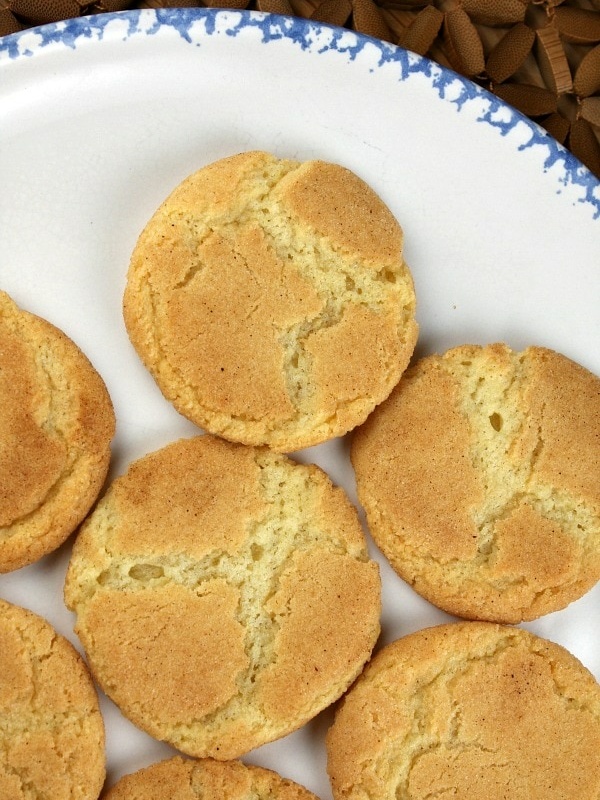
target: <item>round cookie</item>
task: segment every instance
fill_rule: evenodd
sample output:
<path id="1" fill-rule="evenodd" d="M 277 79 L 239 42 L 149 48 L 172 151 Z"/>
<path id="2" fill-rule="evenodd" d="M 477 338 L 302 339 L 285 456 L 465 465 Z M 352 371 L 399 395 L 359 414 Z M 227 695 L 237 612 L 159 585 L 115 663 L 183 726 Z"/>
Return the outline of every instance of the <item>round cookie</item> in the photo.
<path id="1" fill-rule="evenodd" d="M 421 360 L 408 370 L 388 400 L 380 406 L 354 436 L 351 453 L 360 496 L 372 535 L 399 575 L 427 599 L 447 612 L 466 618 L 515 623 L 561 609 L 590 590 L 600 576 L 600 378 L 550 349 L 531 347 L 518 354 L 501 343 L 484 347 L 462 346 Z"/>
<path id="2" fill-rule="evenodd" d="M 360 672 L 379 633 L 380 585 L 377 565 L 368 558 L 364 536 L 355 508 L 318 467 L 301 465 L 265 448 L 249 448 L 207 435 L 180 440 L 133 463 L 126 474 L 115 481 L 81 529 L 74 546 L 65 584 L 65 602 L 77 615 L 76 630 L 87 653 L 91 669 L 104 690 L 136 725 L 190 755 L 229 760 L 299 727 L 340 696 Z"/>
<path id="3" fill-rule="evenodd" d="M 412 353 L 417 335 L 413 281 L 402 255 L 403 237 L 401 228 L 381 199 L 357 176 L 341 166 L 320 161 L 299 162 L 277 158 L 264 152 L 247 152 L 215 162 L 185 179 L 156 211 L 139 238 L 130 263 L 124 300 L 124 318 L 132 343 L 167 399 L 187 418 L 212 433 L 250 445 L 266 445 L 278 451 L 292 451 L 339 436 L 361 423 L 398 381 Z"/>
<path id="4" fill-rule="evenodd" d="M 484 622 L 463 622 L 422 630 L 397 641 L 380 651 L 346 696 L 327 735 L 328 765 L 335 800 L 380 800 L 446 798 L 468 798 L 472 800 L 596 800 L 600 795 L 600 686 L 578 660 L 561 647 L 521 629 Z"/>
<path id="5" fill-rule="evenodd" d="M 0 572 L 6 572 L 30 564 L 60 546 L 83 519 L 97 496 L 105 479 L 110 459 L 110 446 L 115 424 L 112 405 L 103 381 L 76 345 L 64 334 L 48 322 L 18 308 L 5 292 L 0 293 L 0 476 Z"/>
<path id="6" fill-rule="evenodd" d="M 89 674 L 82 660 L 70 643 L 56 632 L 48 622 L 29 611 L 0 600 L 0 797 L 12 800 L 29 800 L 33 798 L 51 798 L 55 800 L 96 800 L 100 793 L 105 775 L 104 729 L 96 692 Z"/>
<path id="7" fill-rule="evenodd" d="M 283 778 L 275 772 L 255 766 L 248 766 L 238 761 L 221 762 L 210 759 L 198 760 L 185 760 L 180 757 L 174 757 L 125 776 L 104 796 L 103 800 L 183 800 L 276 800 L 317 800 L 314 794 L 298 784 Z"/>

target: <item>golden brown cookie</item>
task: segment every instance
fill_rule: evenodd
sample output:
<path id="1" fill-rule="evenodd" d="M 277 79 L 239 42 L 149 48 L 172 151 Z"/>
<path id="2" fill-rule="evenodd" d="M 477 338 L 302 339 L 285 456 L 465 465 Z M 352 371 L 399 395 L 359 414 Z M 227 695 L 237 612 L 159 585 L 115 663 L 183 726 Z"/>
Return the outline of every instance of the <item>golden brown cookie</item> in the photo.
<path id="1" fill-rule="evenodd" d="M 0 572 L 6 572 L 34 562 L 63 543 L 85 516 L 99 492 L 106 477 L 110 456 L 110 444 L 114 431 L 114 415 L 111 402 L 103 381 L 76 345 L 50 323 L 18 308 L 5 292 L 0 293 Z"/>
<path id="2" fill-rule="evenodd" d="M 291 451 L 339 436 L 359 424 L 390 393 L 409 361 L 417 335 L 412 277 L 402 257 L 403 237 L 400 226 L 378 196 L 352 172 L 340 166 L 319 161 L 300 162 L 278 158 L 263 152 L 248 152 L 215 162 L 185 179 L 157 210 L 138 240 L 131 260 L 124 300 L 124 317 L 131 340 L 164 394 L 183 415 L 210 432 L 251 445 L 267 445 L 279 451 Z"/>
<path id="3" fill-rule="evenodd" d="M 228 760 L 296 729 L 340 696 L 361 670 L 379 633 L 380 591 L 378 568 L 368 557 L 363 533 L 354 506 L 318 467 L 301 465 L 271 451 L 238 445 L 207 435 L 181 440 L 137 461 L 112 486 L 82 527 L 75 544 L 65 586 L 66 604 L 77 613 L 77 630 L 98 683 L 136 725 L 190 755 Z"/>
<path id="4" fill-rule="evenodd" d="M 210 759 L 192 760 L 175 757 L 125 776 L 104 796 L 104 800 L 187 800 L 272 800 L 317 800 L 314 794 L 298 784 L 283 778 L 275 772 L 260 767 L 245 765 L 238 761 L 221 762 Z"/>
<path id="5" fill-rule="evenodd" d="M 0 799 L 5 800 L 97 800 L 105 778 L 104 729 L 95 688 L 85 665 L 71 644 L 54 630 L 50 624 L 32 612 L 0 600 Z"/>
<path id="6" fill-rule="evenodd" d="M 462 617 L 511 623 L 532 619 L 564 607 L 590 589 L 600 576 L 600 379 L 560 354 L 535 346 L 518 353 L 501 344 L 484 347 L 464 346 L 422 360 L 409 369 L 391 396 L 354 435 L 352 453 L 359 493 L 372 534 L 396 571 L 422 595 L 444 610 Z"/>
<path id="7" fill-rule="evenodd" d="M 375 657 L 345 699 L 327 736 L 328 766 L 335 800 L 380 800 L 448 798 L 475 800 L 594 800 L 600 797 L 600 686 L 578 660 L 561 647 L 518 628 L 482 622 L 464 622 L 422 630 L 388 645 Z"/>

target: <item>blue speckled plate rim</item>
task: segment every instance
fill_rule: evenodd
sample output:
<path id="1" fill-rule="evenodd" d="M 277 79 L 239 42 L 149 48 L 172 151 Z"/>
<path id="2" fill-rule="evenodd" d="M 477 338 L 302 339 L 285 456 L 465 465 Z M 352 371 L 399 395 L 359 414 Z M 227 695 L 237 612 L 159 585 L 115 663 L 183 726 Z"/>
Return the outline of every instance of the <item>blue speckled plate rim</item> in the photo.
<path id="1" fill-rule="evenodd" d="M 516 149 L 523 151 L 536 147 L 542 148 L 544 171 L 553 170 L 560 185 L 577 189 L 579 203 L 590 204 L 595 219 L 600 219 L 600 182 L 581 162 L 537 124 L 483 88 L 454 72 L 428 59 L 418 56 L 399 47 L 343 28 L 315 22 L 305 18 L 274 15 L 250 10 L 192 8 L 132 10 L 79 17 L 26 30 L 0 38 L 0 64 L 35 56 L 52 44 L 76 50 L 81 44 L 103 39 L 108 26 L 117 19 L 126 21 L 127 30 L 124 39 L 140 36 L 153 36 L 166 29 L 176 32 L 184 40 L 192 45 L 201 43 L 202 37 L 216 35 L 238 36 L 242 31 L 255 30 L 261 37 L 261 42 L 265 44 L 285 39 L 309 53 L 336 52 L 351 60 L 356 60 L 366 47 L 375 47 L 379 54 L 379 66 L 392 63 L 398 67 L 397 81 L 406 81 L 416 74 L 425 76 L 440 99 L 453 104 L 459 112 L 470 101 L 476 101 L 483 109 L 476 118 L 477 122 L 490 125 L 502 136 L 507 136 L 517 125 L 524 126 L 529 135 Z"/>

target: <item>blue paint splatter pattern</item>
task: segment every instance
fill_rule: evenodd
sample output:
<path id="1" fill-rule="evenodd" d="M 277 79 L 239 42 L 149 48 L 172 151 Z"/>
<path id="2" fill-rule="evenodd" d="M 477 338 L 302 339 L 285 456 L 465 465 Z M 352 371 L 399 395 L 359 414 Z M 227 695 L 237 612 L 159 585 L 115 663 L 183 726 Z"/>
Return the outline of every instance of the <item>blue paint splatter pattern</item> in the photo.
<path id="1" fill-rule="evenodd" d="M 466 104 L 475 101 L 483 108 L 476 121 L 492 126 L 503 137 L 520 125 L 526 133 L 526 139 L 518 147 L 519 151 L 539 146 L 545 150 L 544 170 L 556 169 L 560 185 L 580 188 L 580 202 L 591 204 L 595 219 L 600 219 L 600 182 L 569 152 L 532 121 L 471 81 L 424 58 L 419 57 L 393 45 L 344 29 L 313 22 L 303 18 L 278 16 L 255 12 L 220 9 L 183 8 L 129 11 L 80 17 L 28 30 L 0 38 L 0 70 L 3 62 L 34 55 L 42 49 L 53 45 L 75 49 L 85 42 L 103 40 L 108 28 L 117 20 L 125 24 L 124 38 L 136 36 L 152 36 L 165 29 L 170 29 L 191 45 L 200 46 L 205 36 L 222 35 L 235 37 L 241 34 L 257 33 L 264 44 L 285 39 L 308 53 L 336 52 L 350 60 L 357 60 L 365 48 L 378 53 L 379 66 L 394 64 L 398 81 L 405 81 L 415 74 L 424 75 L 441 99 L 454 105 L 459 112 Z"/>

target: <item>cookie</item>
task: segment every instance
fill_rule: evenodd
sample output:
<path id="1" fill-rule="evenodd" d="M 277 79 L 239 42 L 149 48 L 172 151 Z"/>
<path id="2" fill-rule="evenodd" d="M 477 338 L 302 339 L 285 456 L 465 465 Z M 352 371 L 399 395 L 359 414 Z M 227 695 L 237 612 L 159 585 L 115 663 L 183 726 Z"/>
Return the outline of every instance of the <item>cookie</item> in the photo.
<path id="1" fill-rule="evenodd" d="M 116 479 L 81 529 L 74 546 L 65 584 L 66 603 L 77 615 L 76 630 L 87 653 L 91 669 L 103 689 L 136 725 L 190 755 L 228 760 L 295 730 L 340 696 L 360 672 L 373 647 L 379 632 L 380 590 L 378 567 L 368 558 L 363 531 L 353 505 L 318 467 L 297 464 L 265 448 L 250 448 L 207 435 L 180 440 L 133 463 L 125 475 Z"/>
<path id="2" fill-rule="evenodd" d="M 63 333 L 45 320 L 19 309 L 5 293 L 0 292 L 0 496 L 0 572 L 11 571 L 36 561 L 62 544 L 86 515 L 103 485 L 110 460 L 110 445 L 115 425 L 112 405 L 103 381 L 79 348 Z"/>
<path id="3" fill-rule="evenodd" d="M 4 800 L 25 800 L 47 798 L 54 800 L 97 800 L 105 778 L 104 727 L 94 686 L 83 661 L 69 642 L 55 631 L 50 624 L 32 612 L 0 600 L 0 797 Z"/>
<path id="4" fill-rule="evenodd" d="M 419 631 L 395 642 L 380 651 L 345 698 L 327 735 L 328 768 L 335 800 L 381 800 L 441 798 L 468 798 L 472 800 L 596 800 L 600 795 L 600 686 L 582 664 L 563 648 L 521 629 L 484 622 L 461 622 Z"/>
<path id="5" fill-rule="evenodd" d="M 125 776 L 105 795 L 104 800 L 163 800 L 168 797 L 177 800 L 271 800 L 317 800 L 314 794 L 298 784 L 283 778 L 273 771 L 254 766 L 247 766 L 238 761 L 220 762 L 212 759 L 196 760 L 185 760 L 180 757 L 174 757 Z"/>
<path id="6" fill-rule="evenodd" d="M 413 280 L 403 258 L 403 232 L 389 210 L 369 186 L 346 168 L 321 161 L 300 162 L 278 158 L 263 152 L 247 152 L 212 163 L 184 180 L 157 210 L 140 236 L 131 259 L 124 298 L 124 317 L 131 341 L 163 393 L 182 414 L 206 430 L 230 440 L 286 452 L 317 444 L 345 433 L 357 425 L 390 393 L 409 361 L 417 336 Z"/>
<path id="7" fill-rule="evenodd" d="M 530 620 L 564 607 L 587 592 L 600 579 L 600 379 L 559 353 L 533 346 L 518 354 L 502 344 L 485 346 L 463 346 L 423 359 L 410 368 L 392 394 L 354 435 L 351 454 L 360 496 L 372 535 L 399 575 L 427 599 L 447 612 L 466 618 L 511 623 Z"/>

